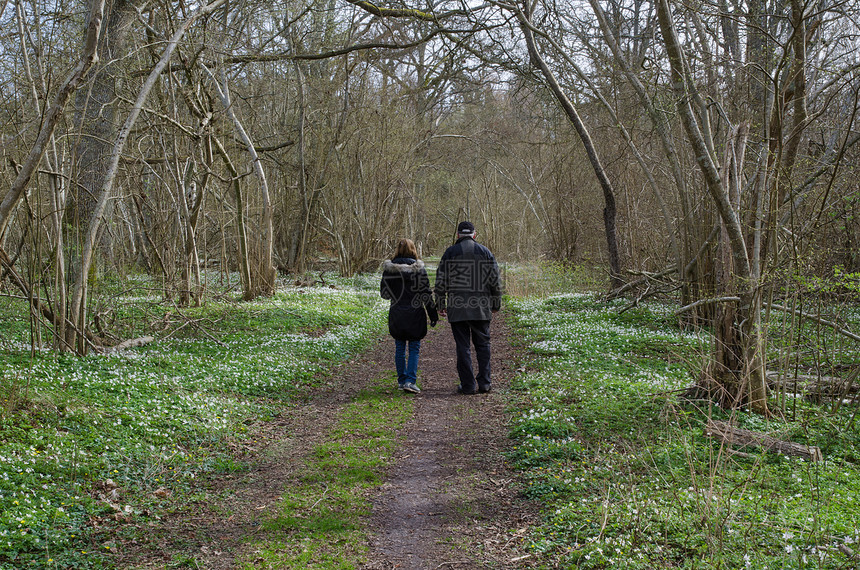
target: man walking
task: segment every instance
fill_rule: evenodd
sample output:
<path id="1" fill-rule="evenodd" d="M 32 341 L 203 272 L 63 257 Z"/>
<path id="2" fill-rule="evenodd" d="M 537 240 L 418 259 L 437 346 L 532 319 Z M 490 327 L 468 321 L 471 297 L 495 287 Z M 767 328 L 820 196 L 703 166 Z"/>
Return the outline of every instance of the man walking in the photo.
<path id="1" fill-rule="evenodd" d="M 501 286 L 498 266 L 492 253 L 484 246 L 476 242 L 476 232 L 472 222 L 464 221 L 459 224 L 457 230 L 457 241 L 445 251 L 438 266 L 435 284 L 435 292 L 439 314 L 448 318 L 456 344 L 457 366 L 460 383 L 457 391 L 461 394 L 485 393 L 491 391 L 490 360 L 490 323 L 492 315 L 501 308 Z M 474 344 L 478 365 L 477 377 L 473 374 L 470 344 Z"/>

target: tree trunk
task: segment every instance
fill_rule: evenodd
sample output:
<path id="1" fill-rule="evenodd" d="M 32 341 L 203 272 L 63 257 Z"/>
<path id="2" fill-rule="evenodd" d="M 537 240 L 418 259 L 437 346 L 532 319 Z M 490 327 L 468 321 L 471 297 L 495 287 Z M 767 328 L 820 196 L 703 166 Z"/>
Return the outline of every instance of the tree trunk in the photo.
<path id="1" fill-rule="evenodd" d="M 192 288 L 192 276 L 197 276 L 197 283 L 199 287 L 199 264 L 197 255 L 196 228 L 197 214 L 203 199 L 203 188 L 198 188 L 194 180 L 194 162 L 189 159 L 185 166 L 178 198 L 180 209 L 183 237 L 183 242 L 180 296 L 180 302 L 181 306 L 187 306 L 194 302 L 196 306 L 199 302 L 199 292 Z M 189 197 L 193 200 L 189 208 Z"/>
<path id="2" fill-rule="evenodd" d="M 89 89 L 78 91 L 75 100 L 75 124 L 79 135 L 74 151 L 74 177 L 69 198 L 69 214 L 67 218 L 81 235 L 86 235 L 92 216 L 96 209 L 99 189 L 108 166 L 112 143 L 117 129 L 116 124 L 118 69 L 128 48 L 127 43 L 131 23 L 136 14 L 135 5 L 131 0 L 106 0 L 107 17 L 103 23 L 98 50 L 101 67 L 95 72 Z"/>
<path id="3" fill-rule="evenodd" d="M 318 191 L 315 186 L 309 189 L 306 159 L 306 144 L 305 129 L 306 117 L 305 78 L 300 66 L 297 62 L 294 66 L 296 71 L 298 83 L 298 149 L 299 170 L 298 175 L 299 209 L 298 215 L 294 222 L 289 247 L 287 262 L 288 267 L 296 273 L 301 274 L 307 270 L 306 256 L 307 252 L 307 245 L 310 238 L 310 223 L 317 201 Z"/>
<path id="4" fill-rule="evenodd" d="M 53 136 L 54 130 L 61 119 L 70 98 L 93 65 L 98 62 L 97 48 L 104 11 L 104 0 L 93 0 L 91 7 L 82 56 L 79 62 L 59 89 L 51 105 L 47 108 L 37 137 L 9 190 L 0 204 L 0 243 L 4 237 L 13 212 L 27 188 L 36 169 L 47 151 L 49 143 Z"/>
<path id="5" fill-rule="evenodd" d="M 751 273 L 751 266 L 737 210 L 738 205 L 731 192 L 732 184 L 738 185 L 741 164 L 737 155 L 739 142 L 730 140 L 729 149 L 733 161 L 724 170 L 725 180 L 721 177 L 711 149 L 713 144 L 706 141 L 691 105 L 693 86 L 687 73 L 684 59 L 667 0 L 657 0 L 657 15 L 670 63 L 672 84 L 675 92 L 676 104 L 690 144 L 696 157 L 708 191 L 719 213 L 723 225 L 727 247 L 724 263 L 724 272 L 732 275 L 732 287 L 740 298 L 736 314 L 724 314 L 718 319 L 712 363 L 707 372 L 719 389 L 721 402 L 739 405 L 746 394 L 753 411 L 767 414 L 766 385 L 763 362 L 760 311 L 760 291 Z"/>
<path id="6" fill-rule="evenodd" d="M 213 137 L 215 147 L 231 174 L 231 183 L 233 187 L 237 211 L 237 236 L 239 248 L 239 269 L 240 277 L 243 287 L 243 299 L 252 300 L 255 296 L 252 289 L 252 283 L 250 261 L 244 211 L 245 207 L 241 189 L 241 185 L 239 173 L 219 139 Z"/>
<path id="7" fill-rule="evenodd" d="M 258 294 L 270 296 L 274 294 L 277 272 L 272 262 L 273 256 L 273 216 L 269 190 L 266 176 L 261 162 L 251 139 L 235 112 L 230 96 L 226 76 L 223 79 L 223 87 L 218 81 L 214 74 L 203 65 L 204 70 L 209 74 L 218 95 L 239 136 L 251 156 L 254 169 L 259 181 L 262 205 L 262 219 L 263 235 L 259 245 L 259 259 L 256 259 L 256 278 L 250 285 L 249 289 L 246 293 L 246 301 L 249 291 L 254 299 Z"/>
<path id="8" fill-rule="evenodd" d="M 142 86 L 127 118 L 117 135 L 103 179 L 94 210 L 91 215 L 86 235 L 81 246 L 81 259 L 74 286 L 70 309 L 70 321 L 76 326 L 72 327 L 68 344 L 75 347 L 82 355 L 87 349 L 84 337 L 75 331 L 85 332 L 87 327 L 86 321 L 88 288 L 88 278 L 95 250 L 97 237 L 106 205 L 113 188 L 123 150 L 133 127 L 151 90 L 163 72 L 182 37 L 199 18 L 210 13 L 219 7 L 226 0 L 215 0 L 209 4 L 201 6 L 178 27 L 164 49 L 161 57 Z"/>
<path id="9" fill-rule="evenodd" d="M 82 56 L 78 64 L 59 89 L 51 105 L 46 109 L 38 135 L 26 159 L 19 169 L 10 189 L 0 204 L 0 243 L 2 243 L 10 220 L 21 198 L 25 194 L 33 174 L 46 153 L 56 127 L 62 117 L 69 100 L 93 65 L 98 62 L 98 46 L 104 9 L 104 0 L 94 0 L 91 6 Z M 51 314 L 50 319 L 58 330 L 66 328 L 65 316 L 48 310 Z M 64 263 L 60 254 L 57 260 L 58 266 L 57 281 L 64 276 Z M 64 294 L 61 303 L 66 303 Z M 66 330 L 75 330 L 72 325 Z M 68 349 L 68 345 L 64 346 L 60 343 L 61 347 Z M 60 283 L 60 287 L 65 287 L 64 283 Z M 41 306 L 42 302 L 35 300 Z"/>
<path id="10" fill-rule="evenodd" d="M 54 294 L 54 314 L 63 318 L 55 319 L 54 326 L 53 345 L 55 350 L 62 350 L 61 339 L 65 338 L 65 320 L 67 300 L 65 277 L 66 266 L 63 237 L 63 217 L 66 187 L 64 178 L 60 173 L 62 160 L 58 151 L 56 138 L 52 133 L 49 144 L 51 152 L 46 152 L 44 158 L 49 170 L 49 192 L 51 209 L 49 217 L 53 234 L 54 270 L 52 287 Z M 39 93 L 48 93 L 48 86 L 44 71 L 46 66 L 42 60 L 44 54 L 40 52 L 35 53 L 36 67 L 39 71 L 37 84 L 27 47 L 27 33 L 24 22 L 25 18 L 23 3 L 18 2 L 16 6 L 16 14 L 23 64 L 32 92 L 34 109 L 37 117 L 42 117 L 42 100 Z M 0 274 L 0 282 L 4 278 Z"/>

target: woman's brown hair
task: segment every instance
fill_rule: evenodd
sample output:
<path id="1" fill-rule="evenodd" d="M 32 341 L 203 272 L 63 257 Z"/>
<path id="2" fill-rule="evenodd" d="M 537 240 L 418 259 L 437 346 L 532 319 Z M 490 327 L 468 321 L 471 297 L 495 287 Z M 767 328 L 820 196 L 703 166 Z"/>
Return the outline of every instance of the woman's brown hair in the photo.
<path id="1" fill-rule="evenodd" d="M 395 251 L 394 258 L 410 258 L 418 260 L 419 258 L 416 246 L 413 241 L 407 238 L 403 238 L 398 244 Z"/>

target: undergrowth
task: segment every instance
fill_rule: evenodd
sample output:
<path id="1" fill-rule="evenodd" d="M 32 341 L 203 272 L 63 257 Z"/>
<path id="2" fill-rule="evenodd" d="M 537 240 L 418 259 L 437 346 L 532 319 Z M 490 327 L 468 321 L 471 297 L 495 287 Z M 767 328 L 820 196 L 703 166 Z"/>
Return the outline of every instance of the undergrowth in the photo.
<path id="1" fill-rule="evenodd" d="M 624 301 L 606 303 L 593 294 L 569 294 L 543 298 L 509 299 L 512 324 L 531 354 L 526 361 L 527 371 L 515 379 L 519 400 L 512 432 L 516 446 L 509 458 L 527 480 L 527 493 L 544 505 L 543 523 L 532 532 L 532 549 L 565 568 L 854 568 L 860 539 L 860 504 L 858 498 L 860 435 L 853 423 L 853 405 L 832 411 L 795 397 L 791 403 L 797 413 L 790 420 L 766 419 L 741 410 L 731 414 L 706 403 L 681 400 L 678 394 L 693 382 L 709 349 L 710 337 L 681 331 L 670 307 L 652 303 L 623 311 Z M 735 455 L 703 433 L 708 418 L 721 419 L 783 439 L 820 446 L 826 459 L 815 463 L 749 448 Z"/>

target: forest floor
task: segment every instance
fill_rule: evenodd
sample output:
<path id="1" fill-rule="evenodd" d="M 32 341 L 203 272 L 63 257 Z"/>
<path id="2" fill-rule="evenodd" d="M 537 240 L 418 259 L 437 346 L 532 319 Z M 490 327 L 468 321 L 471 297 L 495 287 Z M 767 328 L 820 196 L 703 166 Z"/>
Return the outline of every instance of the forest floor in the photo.
<path id="1" fill-rule="evenodd" d="M 418 396 L 396 390 L 391 339 L 384 336 L 385 312 L 375 297 L 376 278 L 364 284 L 285 290 L 270 301 L 251 304 L 217 303 L 180 315 L 158 317 L 173 327 L 159 342 L 120 355 L 73 358 L 27 351 L 27 321 L 15 317 L 0 340 L 0 400 L 0 569 L 279 569 L 610 568 L 624 570 L 655 568 L 845 569 L 858 567 L 860 452 L 856 400 L 818 401 L 792 392 L 803 385 L 774 389 L 770 419 L 743 409 L 723 410 L 706 401 L 677 398 L 699 374 L 711 342 L 708 331 L 680 330 L 672 303 L 629 304 L 586 292 L 507 297 L 504 317 L 493 323 L 493 391 L 487 395 L 457 396 L 453 340 L 445 322 L 430 332 L 422 347 Z M 797 324 L 776 314 L 772 320 L 770 361 L 850 379 L 860 361 L 858 347 L 814 322 Z M 809 461 L 748 445 L 735 449 L 715 439 L 706 425 L 716 420 L 784 441 L 818 448 L 825 461 Z M 128 307 L 128 330 L 150 330 L 157 299 L 141 311 L 134 297 Z M 832 312 L 860 329 L 860 306 L 847 305 Z M 797 346 L 811 347 L 802 358 L 791 356 Z M 186 324 L 205 323 L 204 335 Z"/>
<path id="2" fill-rule="evenodd" d="M 383 484 L 369 491 L 370 512 L 361 519 L 367 543 L 359 548 L 362 569 L 525 568 L 536 562 L 525 549 L 524 538 L 537 517 L 537 507 L 522 496 L 515 471 L 506 464 L 503 454 L 512 444 L 509 435 L 510 380 L 514 374 L 515 353 L 501 317 L 493 321 L 493 391 L 488 394 L 468 396 L 457 395 L 454 342 L 445 322 L 430 331 L 422 345 L 419 375 L 421 394 L 412 396 L 412 412 L 397 437 L 398 444 L 385 471 Z M 182 567 L 181 560 L 189 560 L 188 566 L 217 570 L 238 567 L 277 567 L 256 553 L 260 545 L 278 539 L 264 523 L 278 512 L 282 495 L 300 484 L 304 465 L 312 459 L 313 451 L 353 399 L 379 379 L 392 376 L 393 341 L 387 337 L 333 372 L 325 388 L 275 421 L 257 427 L 266 433 L 260 446 L 237 450 L 249 468 L 242 473 L 222 475 L 206 483 L 207 489 L 192 503 L 179 506 L 171 514 L 127 536 L 133 537 L 119 547 L 118 566 L 125 568 Z"/>

